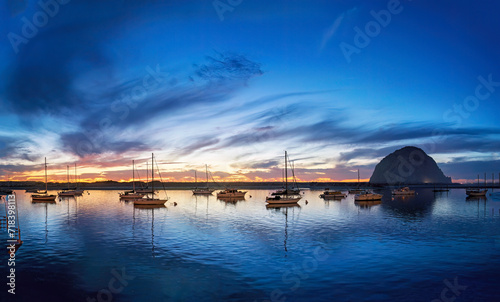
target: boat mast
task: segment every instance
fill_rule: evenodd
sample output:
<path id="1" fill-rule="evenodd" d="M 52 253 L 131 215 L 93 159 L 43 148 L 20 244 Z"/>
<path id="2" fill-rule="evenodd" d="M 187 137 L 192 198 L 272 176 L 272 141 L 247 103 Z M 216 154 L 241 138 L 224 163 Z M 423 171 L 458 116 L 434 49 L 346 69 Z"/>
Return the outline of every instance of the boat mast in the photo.
<path id="1" fill-rule="evenodd" d="M 197 172 L 195 169 L 195 189 L 197 189 Z"/>
<path id="2" fill-rule="evenodd" d="M 285 151 L 285 196 L 288 196 L 288 192 L 287 179 L 287 151 Z"/>
<path id="3" fill-rule="evenodd" d="M 152 198 L 154 198 L 154 156 L 153 158 L 154 154 L 152 152 Z"/>
<path id="4" fill-rule="evenodd" d="M 48 190 L 46 189 L 48 188 L 47 185 L 47 169 L 46 156 L 45 158 L 45 178 L 46 192 L 46 194 Z"/>
<path id="5" fill-rule="evenodd" d="M 77 171 L 77 167 L 75 162 L 75 185 L 77 190 L 78 188 L 78 184 Z"/>
<path id="6" fill-rule="evenodd" d="M 208 183 L 208 167 L 206 163 L 206 180 L 207 190 L 209 186 Z"/>
<path id="7" fill-rule="evenodd" d="M 135 194 L 135 160 L 133 160 L 133 191 Z"/>
<path id="8" fill-rule="evenodd" d="M 67 187 L 69 191 L 69 165 L 67 165 Z"/>
<path id="9" fill-rule="evenodd" d="M 358 189 L 359 187 L 360 177 L 359 168 L 358 171 Z"/>

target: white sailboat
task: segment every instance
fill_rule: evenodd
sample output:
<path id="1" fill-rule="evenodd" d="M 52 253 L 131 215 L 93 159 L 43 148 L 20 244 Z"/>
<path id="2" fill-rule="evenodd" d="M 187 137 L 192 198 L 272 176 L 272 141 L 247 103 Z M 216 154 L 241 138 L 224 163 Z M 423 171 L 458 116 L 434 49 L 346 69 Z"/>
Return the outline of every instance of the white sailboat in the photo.
<path id="1" fill-rule="evenodd" d="M 288 159 L 287 155 L 287 151 L 285 151 L 285 174 L 284 178 L 285 182 L 285 194 L 283 195 L 274 195 L 266 197 L 266 202 L 269 204 L 296 204 L 302 197 L 299 195 L 289 195 L 288 192 L 288 184 L 287 163 Z"/>
<path id="2" fill-rule="evenodd" d="M 166 203 L 169 199 L 169 196 L 165 199 L 155 198 L 154 183 L 154 155 L 152 152 L 152 170 L 151 168 L 152 173 L 152 177 L 151 188 L 152 186 L 151 193 L 152 191 L 151 196 L 147 196 L 143 198 L 138 199 L 134 199 L 134 205 L 162 205 Z"/>

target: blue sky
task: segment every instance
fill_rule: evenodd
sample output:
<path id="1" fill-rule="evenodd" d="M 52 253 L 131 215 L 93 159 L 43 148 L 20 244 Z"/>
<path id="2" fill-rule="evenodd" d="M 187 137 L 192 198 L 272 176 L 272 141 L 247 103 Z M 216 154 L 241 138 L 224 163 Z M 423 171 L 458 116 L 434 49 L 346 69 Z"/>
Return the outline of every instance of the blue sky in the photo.
<path id="1" fill-rule="evenodd" d="M 127 179 L 130 161 L 135 158 L 141 165 L 153 151 L 163 164 L 162 168 L 171 180 L 191 180 L 194 170 L 202 169 L 206 162 L 219 179 L 266 180 L 279 178 L 282 152 L 287 149 L 295 162 L 298 178 L 305 180 L 325 179 L 340 180 L 356 178 L 355 170 L 360 169 L 363 178 L 369 178 L 376 163 L 386 155 L 407 144 L 420 147 L 434 157 L 446 175 L 456 180 L 474 179 L 478 173 L 500 173 L 498 153 L 500 130 L 497 120 L 500 95 L 500 38 L 497 34 L 500 24 L 496 17 L 500 4 L 494 1 L 274 1 L 81 1 L 45 1 L 48 15 L 36 1 L 11 1 L 0 5 L 1 40 L 0 59 L 2 119 L 0 123 L 0 164 L 2 179 L 39 179 L 43 157 L 48 156 L 52 179 L 64 178 L 66 164 L 78 163 L 85 179 Z M 357 51 L 345 56 L 345 44 Z M 364 40 L 356 36 L 359 31 L 366 35 Z"/>

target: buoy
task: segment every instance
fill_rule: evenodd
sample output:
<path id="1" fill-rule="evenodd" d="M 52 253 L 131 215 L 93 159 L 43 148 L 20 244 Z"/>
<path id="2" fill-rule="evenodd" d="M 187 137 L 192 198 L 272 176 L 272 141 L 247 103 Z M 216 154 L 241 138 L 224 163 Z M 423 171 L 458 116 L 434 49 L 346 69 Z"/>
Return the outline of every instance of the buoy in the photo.
<path id="1" fill-rule="evenodd" d="M 172 204 L 175 206 L 178 204 L 175 202 Z"/>
<path id="2" fill-rule="evenodd" d="M 250 197 L 251 198 L 252 198 L 251 194 Z"/>
<path id="3" fill-rule="evenodd" d="M 308 204 L 308 201 L 306 199 L 305 203 Z"/>

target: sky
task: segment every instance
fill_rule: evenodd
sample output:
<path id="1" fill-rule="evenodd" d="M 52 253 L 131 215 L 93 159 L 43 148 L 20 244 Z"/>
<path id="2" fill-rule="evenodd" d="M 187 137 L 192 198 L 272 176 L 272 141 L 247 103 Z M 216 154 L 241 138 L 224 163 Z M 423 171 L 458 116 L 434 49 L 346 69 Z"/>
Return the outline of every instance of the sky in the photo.
<path id="1" fill-rule="evenodd" d="M 81 180 L 130 180 L 133 159 L 140 178 L 145 178 L 146 164 L 154 151 L 163 180 L 172 181 L 193 181 L 195 172 L 203 179 L 205 163 L 217 181 L 262 181 L 281 180 L 284 150 L 288 150 L 297 178 L 302 181 L 356 181 L 358 168 L 363 180 L 369 179 L 376 164 L 389 153 L 408 145 L 419 147 L 435 159 L 441 169 L 456 182 L 474 181 L 478 174 L 500 175 L 500 126 L 498 122 L 500 103 L 500 23 L 497 17 L 500 6 L 498 1 L 421 0 L 385 1 L 307 1 L 213 0 L 193 1 L 62 0 L 22 1 L 10 0 L 0 3 L 0 180 L 43 180 L 43 161 L 47 157 L 49 181 L 65 181 L 67 166 L 77 165 Z"/>

